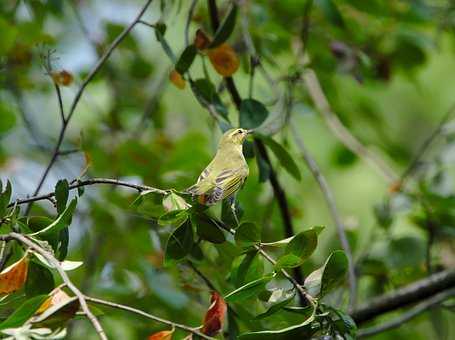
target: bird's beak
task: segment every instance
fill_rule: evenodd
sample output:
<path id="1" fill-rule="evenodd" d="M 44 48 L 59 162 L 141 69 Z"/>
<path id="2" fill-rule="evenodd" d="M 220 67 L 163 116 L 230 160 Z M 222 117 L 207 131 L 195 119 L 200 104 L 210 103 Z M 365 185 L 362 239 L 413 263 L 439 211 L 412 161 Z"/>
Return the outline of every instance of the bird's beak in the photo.
<path id="1" fill-rule="evenodd" d="M 246 131 L 248 135 L 249 135 L 253 134 L 254 130 L 251 129 Z"/>

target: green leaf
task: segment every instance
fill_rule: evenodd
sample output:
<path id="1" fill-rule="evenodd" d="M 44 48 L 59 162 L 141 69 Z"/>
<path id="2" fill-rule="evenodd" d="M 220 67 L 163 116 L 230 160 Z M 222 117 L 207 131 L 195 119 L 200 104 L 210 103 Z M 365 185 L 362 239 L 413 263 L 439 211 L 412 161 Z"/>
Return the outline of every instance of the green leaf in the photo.
<path id="1" fill-rule="evenodd" d="M 295 237 L 293 236 L 291 236 L 291 237 L 273 242 L 271 242 L 261 243 L 262 246 L 281 247 L 283 247 L 285 246 Z"/>
<path id="2" fill-rule="evenodd" d="M 310 295 L 315 296 L 323 296 L 339 284 L 344 281 L 348 267 L 348 261 L 344 252 L 339 250 L 332 253 L 328 258 L 323 266 L 310 274 L 305 280 L 304 285 Z"/>
<path id="3" fill-rule="evenodd" d="M 191 207 L 191 205 L 186 202 L 182 197 L 172 192 L 170 194 L 166 196 L 163 200 L 163 206 L 166 211 L 181 210 L 185 210 Z"/>
<path id="4" fill-rule="evenodd" d="M 261 239 L 261 228 L 257 225 L 253 223 L 249 222 L 244 222 L 237 228 L 234 237 L 237 245 L 241 247 L 249 247 L 254 245 L 260 243 Z"/>
<path id="5" fill-rule="evenodd" d="M 317 235 L 316 230 L 310 229 L 302 232 L 293 237 L 293 238 L 286 247 L 285 254 L 291 254 L 296 256 L 304 260 L 308 258 L 313 253 L 317 246 Z"/>
<path id="6" fill-rule="evenodd" d="M 67 202 L 69 195 L 69 185 L 67 180 L 63 179 L 58 181 L 55 187 L 55 196 L 57 204 L 57 210 L 58 214 L 60 214 L 65 210 Z"/>
<path id="7" fill-rule="evenodd" d="M 11 196 L 12 190 L 10 181 L 8 179 L 5 189 L 6 190 L 2 192 L 1 183 L 0 181 L 0 218 L 4 216 L 6 214 L 7 208 L 8 205 L 11 198 Z"/>
<path id="8" fill-rule="evenodd" d="M 303 262 L 303 260 L 299 257 L 295 255 L 291 254 L 285 254 L 279 258 L 274 267 L 274 271 L 278 271 L 284 268 L 294 268 L 300 266 Z"/>
<path id="9" fill-rule="evenodd" d="M 341 334 L 349 334 L 355 336 L 356 330 L 357 332 L 357 327 L 353 319 L 349 315 L 338 309 L 329 306 L 325 306 L 327 307 L 332 311 L 340 318 L 339 322 L 335 322 L 335 325 L 339 332 L 340 330 Z"/>
<path id="10" fill-rule="evenodd" d="M 307 319 L 300 323 L 295 325 L 276 330 L 267 330 L 263 331 L 253 332 L 244 333 L 239 336 L 240 339 L 261 339 L 272 338 L 277 339 L 281 339 L 281 336 L 287 335 L 282 339 L 294 339 L 301 338 L 305 339 L 310 337 L 303 337 L 302 333 L 302 328 L 310 327 L 312 322 L 315 320 L 315 315 L 316 309 L 312 307 L 313 309 L 312 313 Z M 297 337 L 292 331 L 299 330 L 299 333 Z"/>
<path id="11" fill-rule="evenodd" d="M 226 41 L 232 33 L 235 27 L 235 25 L 237 14 L 237 7 L 234 3 L 230 11 L 216 32 L 212 42 L 209 47 L 209 48 L 213 48 L 217 46 L 218 46 Z"/>
<path id="12" fill-rule="evenodd" d="M 166 246 L 165 257 L 165 261 L 174 260 L 180 260 L 182 259 L 191 252 L 193 245 L 193 231 L 190 223 L 187 219 L 187 221 L 173 231 L 169 237 Z"/>
<path id="13" fill-rule="evenodd" d="M 185 48 L 180 57 L 175 65 L 175 70 L 182 75 L 187 72 L 188 68 L 189 69 L 193 62 L 197 54 L 197 49 L 194 45 L 190 45 Z"/>
<path id="14" fill-rule="evenodd" d="M 299 169 L 297 165 L 292 157 L 285 148 L 281 146 L 281 145 L 271 138 L 263 136 L 260 136 L 261 140 L 270 148 L 276 157 L 289 174 L 299 181 L 301 178 L 301 174 Z"/>
<path id="15" fill-rule="evenodd" d="M 47 236 L 58 232 L 69 225 L 71 222 L 72 216 L 77 204 L 77 198 L 74 198 L 66 208 L 63 213 L 58 216 L 56 220 L 46 227 L 34 233 L 30 234 L 30 236 Z"/>
<path id="16" fill-rule="evenodd" d="M 239 287 L 247 282 L 253 281 L 262 277 L 264 270 L 264 264 L 262 258 L 257 251 L 251 251 L 246 254 L 240 256 L 235 259 L 232 263 L 232 267 L 231 271 L 230 278 L 235 287 Z"/>
<path id="17" fill-rule="evenodd" d="M 269 114 L 269 112 L 265 106 L 260 102 L 254 99 L 245 99 L 241 101 L 240 110 L 240 119 L 239 119 L 241 127 L 247 129 L 253 129 L 259 126 L 265 121 Z"/>
<path id="18" fill-rule="evenodd" d="M 68 252 L 69 238 L 69 228 L 67 227 L 63 229 L 62 229 L 59 234 L 59 239 L 58 241 L 59 243 L 57 251 L 58 253 L 58 257 L 57 257 L 59 261 L 63 261 L 66 257 Z"/>
<path id="19" fill-rule="evenodd" d="M 47 298 L 47 295 L 40 295 L 29 299 L 26 301 L 18 308 L 5 320 L 0 324 L 0 330 L 11 328 L 15 328 L 20 326 L 24 324 L 39 308 L 42 304 Z"/>
<path id="20" fill-rule="evenodd" d="M 219 228 L 215 222 L 209 217 L 205 215 L 196 213 L 191 216 L 191 222 L 193 226 L 195 226 L 198 235 L 204 240 L 217 244 L 225 242 L 226 239 L 224 234 Z"/>
<path id="21" fill-rule="evenodd" d="M 221 100 L 218 94 L 217 94 L 215 86 L 209 80 L 204 78 L 200 78 L 190 83 L 192 88 L 195 93 L 197 100 L 204 106 L 208 104 L 212 104 L 215 108 L 218 114 L 227 119 L 228 115 L 227 109 Z"/>
<path id="22" fill-rule="evenodd" d="M 149 190 L 141 193 L 129 206 L 136 208 L 138 212 L 145 215 L 153 218 L 157 218 L 165 213 L 165 210 L 162 203 L 162 194 L 156 192 L 156 191 Z"/>
<path id="23" fill-rule="evenodd" d="M 52 274 L 49 269 L 34 261 L 30 261 L 28 270 L 27 279 L 25 286 L 25 292 L 28 297 L 30 297 L 43 294 L 47 294 L 54 289 L 55 285 L 54 279 Z"/>
<path id="24" fill-rule="evenodd" d="M 173 210 L 159 217 L 158 222 L 158 224 L 163 225 L 172 225 L 179 226 L 187 220 L 189 215 L 187 211 L 185 210 Z"/>
<path id="25" fill-rule="evenodd" d="M 274 314 L 293 301 L 295 295 L 293 295 L 277 303 L 272 305 L 268 310 L 263 313 L 260 314 L 255 317 L 256 320 L 262 319 Z"/>
<path id="26" fill-rule="evenodd" d="M 236 302 L 250 298 L 257 295 L 260 291 L 264 289 L 266 284 L 272 280 L 275 277 L 276 273 L 271 273 L 260 278 L 256 280 L 250 282 L 236 289 L 225 296 L 225 301 L 230 302 Z"/>

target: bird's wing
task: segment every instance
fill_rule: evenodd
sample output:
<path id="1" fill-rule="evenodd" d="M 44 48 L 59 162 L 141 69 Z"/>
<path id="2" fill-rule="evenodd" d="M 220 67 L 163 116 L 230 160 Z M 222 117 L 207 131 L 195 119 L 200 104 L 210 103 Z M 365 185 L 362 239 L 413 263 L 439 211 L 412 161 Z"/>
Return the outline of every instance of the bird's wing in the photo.
<path id="1" fill-rule="evenodd" d="M 205 193 L 204 203 L 209 205 L 214 204 L 219 201 L 227 197 L 231 196 L 234 192 L 238 190 L 243 183 L 246 177 L 246 173 L 243 168 L 238 168 L 236 169 L 226 169 L 220 172 L 215 179 L 215 181 L 213 189 Z"/>

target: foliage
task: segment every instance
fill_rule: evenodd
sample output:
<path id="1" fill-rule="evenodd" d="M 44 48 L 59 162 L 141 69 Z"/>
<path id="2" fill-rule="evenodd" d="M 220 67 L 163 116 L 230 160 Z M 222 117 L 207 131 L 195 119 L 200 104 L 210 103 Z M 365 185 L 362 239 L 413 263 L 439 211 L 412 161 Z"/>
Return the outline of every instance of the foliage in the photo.
<path id="1" fill-rule="evenodd" d="M 0 333 L 9 339 L 95 338 L 96 319 L 111 339 L 175 339 L 204 336 L 229 339 L 276 338 L 354 339 L 365 326 L 354 322 L 353 278 L 348 276 L 349 269 L 357 275 L 357 303 L 364 306 L 372 298 L 453 266 L 455 228 L 452 111 L 446 109 L 453 105 L 455 8 L 453 1 L 369 1 L 347 0 L 261 1 L 151 1 L 118 2 L 102 1 L 6 1 L 0 3 L 0 268 Z M 185 192 L 212 157 L 222 131 L 238 126 L 255 131 L 243 148 L 250 170 L 249 178 L 234 200 L 235 216 L 228 201 L 208 209 Z M 425 314 L 424 323 L 385 332 L 380 338 L 423 338 L 455 334 L 451 312 L 438 308 L 440 318 Z M 319 186 L 306 168 L 320 164 Z M 291 131 L 304 138 L 306 148 L 293 139 Z M 93 314 L 88 323 L 82 314 L 86 308 Z M 424 150 L 418 148 L 435 131 Z"/>

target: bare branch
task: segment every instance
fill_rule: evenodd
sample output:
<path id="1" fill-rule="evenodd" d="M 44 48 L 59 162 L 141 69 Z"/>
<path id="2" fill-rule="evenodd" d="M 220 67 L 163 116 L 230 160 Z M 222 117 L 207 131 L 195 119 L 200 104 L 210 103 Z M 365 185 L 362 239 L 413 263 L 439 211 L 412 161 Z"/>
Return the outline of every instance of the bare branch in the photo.
<path id="1" fill-rule="evenodd" d="M 206 335 L 198 331 L 197 328 L 192 328 L 188 326 L 170 321 L 156 316 L 145 312 L 141 310 L 128 306 L 96 298 L 85 296 L 86 301 L 102 305 L 108 306 L 114 308 L 131 312 L 161 323 L 190 332 L 202 338 L 207 339 L 216 339 Z"/>
<path id="2" fill-rule="evenodd" d="M 147 191 L 152 191 L 162 195 L 168 194 L 172 190 L 165 190 L 159 189 L 145 185 L 140 185 L 122 181 L 115 179 L 98 178 L 88 179 L 89 180 L 78 181 L 70 185 L 68 189 L 72 190 L 80 187 L 98 184 L 106 184 L 127 187 L 134 189 L 140 192 Z M 28 198 L 15 200 L 8 205 L 9 208 L 15 204 L 21 205 L 20 204 L 28 203 L 41 200 L 47 200 L 55 196 L 54 192 L 46 194 L 33 196 Z"/>
<path id="3" fill-rule="evenodd" d="M 122 41 L 140 20 L 143 15 L 153 0 L 147 0 L 147 1 L 131 24 L 123 30 L 111 44 L 107 50 L 90 71 L 78 90 L 71 104 L 67 118 L 63 117 L 63 122 L 56 145 L 50 160 L 33 194 L 35 196 L 38 194 L 44 182 L 48 175 L 50 170 L 59 156 L 59 152 L 68 126 L 82 95 L 86 87 L 95 76 L 107 60 L 113 51 Z M 28 206 L 27 213 L 30 209 L 31 205 Z"/>
<path id="4" fill-rule="evenodd" d="M 406 312 L 402 314 L 398 317 L 383 324 L 359 330 L 357 334 L 357 338 L 363 338 L 378 334 L 391 329 L 399 327 L 417 316 L 422 313 L 446 300 L 451 297 L 455 296 L 455 288 L 440 292 L 430 298 L 423 301 L 418 304 L 413 308 Z"/>
<path id="5" fill-rule="evenodd" d="M 319 167 L 314 159 L 307 149 L 302 139 L 292 124 L 290 124 L 291 131 L 303 158 L 314 178 L 318 184 L 326 202 L 333 220 L 337 228 L 338 236 L 342 247 L 348 259 L 348 266 L 350 294 L 350 300 L 349 309 L 355 308 L 357 291 L 357 282 L 355 270 L 355 265 L 349 243 L 347 239 L 343 223 L 337 208 L 333 194 L 325 178 L 319 168 Z"/>
<path id="6" fill-rule="evenodd" d="M 452 269 L 437 273 L 409 285 L 379 297 L 372 299 L 360 307 L 350 314 L 357 324 L 361 324 L 387 312 L 395 310 L 428 298 L 447 289 L 455 287 L 455 269 Z"/>
<path id="7" fill-rule="evenodd" d="M 61 266 L 59 261 L 51 254 L 47 251 L 42 248 L 25 236 L 18 233 L 13 232 L 9 233 L 9 237 L 18 241 L 22 243 L 31 249 L 35 251 L 45 258 L 57 271 L 68 288 L 75 294 L 79 301 L 82 310 L 87 317 L 90 321 L 95 329 L 100 339 L 107 340 L 107 337 L 101 325 L 96 317 L 90 310 L 87 304 L 86 300 L 84 296 L 81 292 L 71 281 L 66 273 Z"/>

